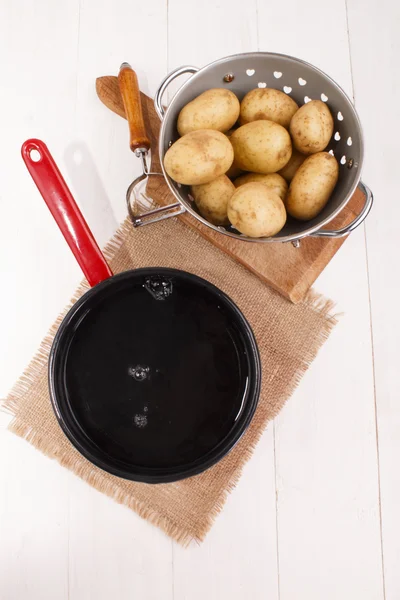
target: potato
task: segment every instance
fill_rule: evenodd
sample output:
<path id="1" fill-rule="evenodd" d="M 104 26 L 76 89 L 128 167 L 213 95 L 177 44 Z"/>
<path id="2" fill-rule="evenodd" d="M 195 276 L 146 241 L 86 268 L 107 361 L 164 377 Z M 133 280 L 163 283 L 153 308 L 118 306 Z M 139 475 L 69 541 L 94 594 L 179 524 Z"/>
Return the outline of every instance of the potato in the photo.
<path id="1" fill-rule="evenodd" d="M 234 150 L 234 160 L 238 168 L 248 171 L 266 174 L 278 171 L 284 167 L 291 157 L 292 149 L 290 137 L 286 129 L 280 125 L 271 121 L 258 120 L 247 124 L 240 127 L 232 133 L 230 140 Z"/>
<path id="2" fill-rule="evenodd" d="M 197 185 L 207 183 L 225 173 L 232 164 L 234 155 L 232 146 L 229 140 L 223 133 L 213 130 L 199 130 L 187 134 L 175 142 L 167 151 L 164 158 L 164 166 L 167 173 L 176 182 L 187 185 Z"/>
<path id="3" fill-rule="evenodd" d="M 211 223 L 215 225 L 229 225 L 227 213 L 227 206 L 229 200 L 235 191 L 235 186 L 226 175 L 221 175 L 220 177 L 206 184 L 192 186 L 191 191 L 200 214 Z"/>
<path id="4" fill-rule="evenodd" d="M 243 169 L 238 168 L 234 160 L 231 166 L 226 173 L 226 174 L 231 180 L 235 179 L 240 175 L 244 173 Z M 235 129 L 231 129 L 224 134 L 229 138 L 230 138 Z"/>
<path id="5" fill-rule="evenodd" d="M 288 183 L 290 183 L 299 167 L 303 163 L 307 156 L 299 152 L 294 148 L 290 159 L 288 163 L 278 172 Z"/>
<path id="6" fill-rule="evenodd" d="M 288 194 L 285 203 L 287 211 L 292 217 L 301 220 L 308 220 L 312 219 L 320 213 L 327 203 L 337 182 L 339 174 L 339 166 L 335 157 L 330 154 L 325 152 L 321 152 L 308 157 L 299 168 L 294 177 L 290 185 Z"/>
<path id="7" fill-rule="evenodd" d="M 177 126 L 178 132 L 182 136 L 193 131 L 204 129 L 211 129 L 226 132 L 233 126 L 239 117 L 240 107 L 239 101 L 235 94 L 229 90 L 221 88 L 216 88 L 205 91 L 190 102 L 181 110 L 178 117 Z"/>
<path id="8" fill-rule="evenodd" d="M 261 89 L 257 88 L 247 93 L 241 102 L 240 111 L 240 124 L 243 125 L 247 123 L 259 120 L 269 120 L 277 123 L 286 128 L 289 127 L 291 119 L 299 107 L 293 99 L 282 91 L 270 88 Z"/>
<path id="9" fill-rule="evenodd" d="M 323 151 L 327 146 L 333 134 L 334 122 L 328 106 L 323 102 L 319 100 L 313 100 L 302 106 L 294 115 L 290 123 L 290 131 L 294 146 L 299 152 L 308 155 Z"/>
<path id="10" fill-rule="evenodd" d="M 232 196 L 228 203 L 228 217 L 233 226 L 239 231 L 247 236 L 256 238 L 273 236 L 281 230 L 285 224 L 286 220 L 286 211 L 283 203 L 279 196 L 274 192 L 267 188 L 264 184 L 256 182 L 252 182 L 240 186 Z"/>
<path id="11" fill-rule="evenodd" d="M 288 191 L 288 186 L 286 182 L 283 177 L 276 173 L 268 174 L 249 173 L 238 177 L 234 182 L 234 186 L 237 188 L 247 183 L 253 182 L 257 182 L 262 183 L 267 186 L 270 190 L 275 192 L 283 201 Z"/>
<path id="12" fill-rule="evenodd" d="M 231 166 L 226 173 L 226 174 L 229 178 L 229 179 L 233 180 L 235 179 L 244 173 L 245 172 L 241 169 L 239 169 L 235 163 L 235 161 L 234 160 Z"/>

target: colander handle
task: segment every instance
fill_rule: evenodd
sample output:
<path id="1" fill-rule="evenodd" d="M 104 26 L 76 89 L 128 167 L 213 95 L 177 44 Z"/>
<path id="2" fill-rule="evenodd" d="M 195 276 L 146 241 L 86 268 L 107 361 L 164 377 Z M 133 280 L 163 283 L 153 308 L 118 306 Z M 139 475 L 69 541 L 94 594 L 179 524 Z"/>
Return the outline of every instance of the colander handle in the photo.
<path id="1" fill-rule="evenodd" d="M 359 186 L 363 192 L 365 197 L 365 203 L 363 208 L 359 215 L 348 225 L 340 229 L 336 230 L 320 230 L 310 234 L 310 237 L 316 237 L 339 238 L 343 237 L 347 235 L 354 230 L 365 220 L 369 213 L 372 207 L 373 203 L 373 194 L 369 187 L 364 183 L 360 181 Z"/>
<path id="2" fill-rule="evenodd" d="M 200 69 L 193 66 L 183 66 L 174 70 L 166 76 L 160 85 L 155 95 L 154 102 L 155 108 L 158 115 L 161 121 L 163 119 L 165 112 L 164 108 L 162 104 L 162 99 L 165 92 L 170 83 L 176 78 L 181 75 L 188 73 L 194 74 Z"/>

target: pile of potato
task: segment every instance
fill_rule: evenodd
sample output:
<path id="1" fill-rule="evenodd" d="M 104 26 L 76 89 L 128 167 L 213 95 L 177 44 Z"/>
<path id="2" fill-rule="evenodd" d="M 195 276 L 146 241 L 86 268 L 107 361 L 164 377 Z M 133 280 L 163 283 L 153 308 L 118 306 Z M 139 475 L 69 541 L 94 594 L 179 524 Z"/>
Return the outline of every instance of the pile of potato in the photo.
<path id="1" fill-rule="evenodd" d="M 191 192 L 200 214 L 211 223 L 220 226 L 230 226 L 251 238 L 275 236 L 284 226 L 288 215 L 302 221 L 313 219 L 324 208 L 338 180 L 339 166 L 334 156 L 324 151 L 332 137 L 334 124 L 329 108 L 320 100 L 311 101 L 301 107 L 287 94 L 272 88 L 254 89 L 248 92 L 240 103 L 235 94 L 226 89 L 218 88 L 206 91 L 185 106 L 179 114 L 177 128 L 181 137 L 166 152 L 164 160 L 165 170 L 174 181 L 191 187 Z"/>

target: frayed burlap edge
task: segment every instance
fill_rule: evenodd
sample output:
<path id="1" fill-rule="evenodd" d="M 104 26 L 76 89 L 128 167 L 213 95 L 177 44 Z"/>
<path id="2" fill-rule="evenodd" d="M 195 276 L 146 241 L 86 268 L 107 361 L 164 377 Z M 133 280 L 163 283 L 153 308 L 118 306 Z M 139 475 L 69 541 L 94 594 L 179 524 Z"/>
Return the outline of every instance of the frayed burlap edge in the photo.
<path id="1" fill-rule="evenodd" d="M 240 462 L 231 479 L 208 515 L 201 533 L 194 537 L 167 518 L 154 511 L 122 490 L 117 483 L 119 479 L 105 480 L 102 471 L 85 459 L 71 446 L 61 450 L 53 441 L 46 439 L 17 416 L 19 403 L 29 392 L 31 387 L 46 366 L 55 334 L 64 317 L 70 308 L 89 288 L 85 279 L 78 288 L 65 309 L 58 317 L 42 341 L 38 351 L 14 386 L 5 400 L 0 401 L 0 408 L 14 417 L 8 425 L 9 431 L 24 439 L 45 455 L 56 460 L 63 466 L 69 469 L 94 488 L 110 497 L 118 503 L 126 506 L 135 511 L 139 516 L 160 528 L 170 537 L 185 547 L 193 541 L 199 543 L 203 541 L 223 507 L 229 494 L 234 490 L 241 477 L 244 466 L 251 457 L 268 423 L 277 416 L 285 402 L 277 408 L 254 434 L 241 456 Z M 324 324 L 317 337 L 312 351 L 306 351 L 303 364 L 297 369 L 288 387 L 287 399 L 291 396 L 319 350 L 329 336 L 338 319 L 338 315 L 333 313 L 335 303 L 310 289 L 303 303 L 324 317 Z M 126 220 L 103 250 L 106 260 L 111 260 L 124 241 L 125 235 L 129 233 L 131 226 L 130 221 Z"/>

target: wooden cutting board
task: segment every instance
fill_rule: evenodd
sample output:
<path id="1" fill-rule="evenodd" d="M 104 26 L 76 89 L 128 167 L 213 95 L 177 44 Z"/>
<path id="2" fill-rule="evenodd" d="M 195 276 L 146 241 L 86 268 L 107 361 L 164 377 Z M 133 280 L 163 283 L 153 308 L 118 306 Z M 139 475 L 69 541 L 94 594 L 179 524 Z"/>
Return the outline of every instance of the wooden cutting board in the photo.
<path id="1" fill-rule="evenodd" d="M 301 240 L 300 248 L 294 248 L 291 243 L 276 243 L 254 244 L 227 237 L 207 227 L 185 212 L 179 218 L 223 251 L 242 264 L 291 301 L 296 303 L 302 300 L 319 275 L 347 238 L 334 239 L 308 238 Z M 151 140 L 152 156 L 151 171 L 161 172 L 158 150 L 158 138 L 160 121 L 154 109 L 153 100 L 141 92 L 143 112 L 148 134 Z M 125 112 L 119 89 L 117 76 L 107 76 L 96 79 L 96 91 L 101 101 L 115 113 L 125 118 Z M 328 229 L 338 229 L 349 223 L 362 209 L 364 202 L 364 194 L 358 188 L 350 201 L 337 217 L 329 225 Z M 147 193 L 157 204 L 164 205 L 176 202 L 163 177 L 154 176 L 150 178 L 147 187 Z"/>

